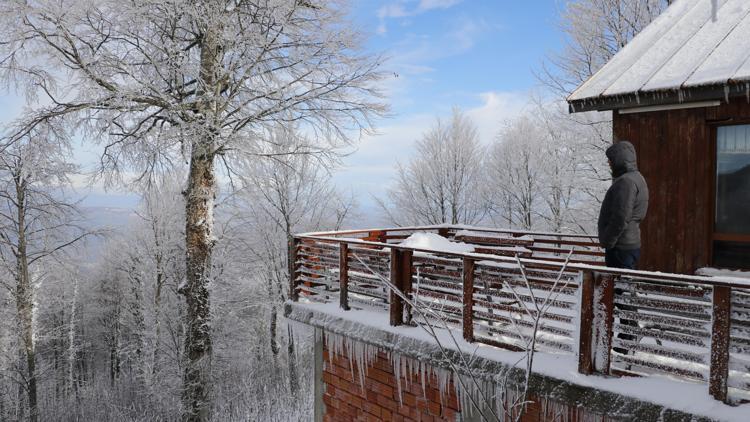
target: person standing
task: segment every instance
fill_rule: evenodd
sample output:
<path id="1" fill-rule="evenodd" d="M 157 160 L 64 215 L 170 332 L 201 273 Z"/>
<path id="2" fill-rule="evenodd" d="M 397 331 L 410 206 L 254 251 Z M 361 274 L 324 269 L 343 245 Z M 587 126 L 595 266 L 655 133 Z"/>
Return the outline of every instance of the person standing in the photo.
<path id="1" fill-rule="evenodd" d="M 636 152 L 634 147 L 629 141 L 620 141 L 605 150 L 614 179 L 603 200 L 598 221 L 598 235 L 601 246 L 605 249 L 605 262 L 608 267 L 636 269 L 640 255 L 641 242 L 639 225 L 647 214 L 649 195 L 647 184 L 637 167 Z M 621 332 L 616 336 L 623 341 L 638 341 L 638 336 Z M 622 304 L 615 304 L 615 307 L 625 311 L 636 312 L 637 308 Z M 637 321 L 620 318 L 621 325 L 638 327 Z M 627 354 L 629 350 L 619 347 L 612 347 L 616 353 Z M 615 295 L 626 294 L 620 289 L 615 289 Z"/>
<path id="2" fill-rule="evenodd" d="M 649 193 L 646 181 L 637 168 L 636 152 L 634 146 L 629 141 L 620 141 L 608 148 L 606 153 L 614 179 L 605 196 L 601 207 L 598 222 L 598 237 L 601 245 L 605 250 L 605 261 L 607 266 L 617 268 L 636 269 L 640 255 L 641 242 L 640 235 L 640 223 L 645 217 L 648 209 Z"/>

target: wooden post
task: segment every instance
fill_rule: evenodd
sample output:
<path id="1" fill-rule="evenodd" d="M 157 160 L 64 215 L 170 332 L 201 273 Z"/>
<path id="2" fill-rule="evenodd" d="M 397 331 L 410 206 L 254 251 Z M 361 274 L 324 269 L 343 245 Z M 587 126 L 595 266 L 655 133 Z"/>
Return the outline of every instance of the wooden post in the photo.
<path id="1" fill-rule="evenodd" d="M 610 374 L 611 355 L 613 334 L 614 312 L 614 288 L 615 280 L 613 274 L 604 274 L 596 278 L 597 285 L 600 290 L 600 305 L 603 310 L 603 320 L 598 323 L 598 329 L 602 330 L 602 335 L 597 335 L 598 340 L 604 340 L 597 345 L 597 350 L 603 351 L 603 353 L 597 353 L 594 358 L 601 357 L 602 361 L 595 360 L 595 369 L 602 374 Z"/>
<path id="2" fill-rule="evenodd" d="M 473 306 L 474 279 L 475 273 L 475 266 L 474 260 L 468 257 L 464 257 L 463 260 L 463 337 L 468 342 L 474 342 Z"/>
<path id="3" fill-rule="evenodd" d="M 717 400 L 727 402 L 727 386 L 729 353 L 730 333 L 731 301 L 731 288 L 722 286 L 713 286 L 713 300 L 710 371 L 709 388 L 709 393 Z"/>
<path id="4" fill-rule="evenodd" d="M 299 293 L 297 290 L 297 283 L 296 283 L 298 274 L 297 255 L 299 244 L 299 239 L 293 237 L 289 242 L 288 262 L 290 283 L 289 286 L 289 297 L 292 301 L 297 302 L 299 298 Z"/>
<path id="5" fill-rule="evenodd" d="M 581 272 L 581 292 L 580 315 L 579 345 L 578 356 L 578 369 L 579 373 L 588 375 L 593 373 L 593 342 L 594 302 L 595 280 L 593 271 L 586 270 Z"/>
<path id="6" fill-rule="evenodd" d="M 413 251 L 409 250 L 403 250 L 401 253 L 401 259 L 402 291 L 407 296 L 411 295 L 412 289 L 413 258 Z M 411 323 L 412 315 L 412 309 L 408 304 L 404 304 L 405 312 L 405 323 Z"/>
<path id="7" fill-rule="evenodd" d="M 377 230 L 373 230 L 375 231 L 368 231 L 368 236 L 364 239 L 368 241 L 383 243 L 386 243 L 386 233 L 385 231 Z"/>
<path id="8" fill-rule="evenodd" d="M 401 251 L 391 247 L 391 252 L 390 281 L 399 291 L 403 291 L 403 272 L 401 269 L 402 264 L 401 259 Z M 391 287 L 389 297 L 390 325 L 395 326 L 402 325 L 403 321 L 403 302 L 395 290 Z"/>
<path id="9" fill-rule="evenodd" d="M 349 310 L 350 308 L 348 304 L 348 244 L 344 242 L 340 243 L 339 258 L 339 274 L 340 290 L 339 294 L 340 298 L 340 307 L 344 310 Z"/>

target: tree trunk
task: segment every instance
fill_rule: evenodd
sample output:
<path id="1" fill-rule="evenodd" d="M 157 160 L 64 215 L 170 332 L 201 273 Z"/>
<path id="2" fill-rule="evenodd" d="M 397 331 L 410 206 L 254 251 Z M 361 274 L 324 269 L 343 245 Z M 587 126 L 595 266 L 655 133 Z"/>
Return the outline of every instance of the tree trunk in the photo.
<path id="1" fill-rule="evenodd" d="M 190 171 L 186 196 L 186 251 L 187 284 L 182 291 L 186 298 L 186 318 L 185 351 L 187 359 L 185 366 L 183 400 L 184 412 L 183 421 L 204 421 L 209 419 L 209 383 L 211 352 L 209 291 L 208 287 L 211 264 L 211 257 L 213 246 L 213 208 L 215 189 L 213 154 L 208 147 L 194 146 L 191 156 Z"/>
<path id="2" fill-rule="evenodd" d="M 296 357 L 293 330 L 291 325 L 287 325 L 288 331 L 288 337 L 287 354 L 288 358 L 289 378 L 290 389 L 293 399 L 297 399 L 299 387 L 299 382 L 296 364 Z"/>
<path id="3" fill-rule="evenodd" d="M 142 264 L 139 259 L 133 258 L 133 265 L 130 269 L 131 287 L 133 295 L 133 302 L 131 305 L 131 312 L 134 322 L 134 332 L 136 339 L 136 379 L 138 383 L 137 390 L 144 393 L 143 389 L 150 384 L 148 383 L 147 354 L 146 325 L 145 319 L 144 302 L 144 289 L 142 276 L 139 271 Z"/>
<path id="4" fill-rule="evenodd" d="M 153 361 L 152 374 L 155 375 L 159 366 L 159 355 L 161 344 L 161 309 L 161 295 L 163 286 L 165 279 L 161 253 L 157 253 L 156 260 L 156 267 L 157 271 L 155 292 L 154 297 L 154 340 Z M 160 246 L 158 239 L 156 244 L 157 250 Z"/>
<path id="5" fill-rule="evenodd" d="M 269 326 L 270 332 L 270 345 L 274 360 L 277 356 L 280 350 L 277 339 L 278 334 L 277 333 L 278 322 L 277 309 L 275 302 L 275 296 L 273 290 L 273 282 L 272 277 L 270 274 L 267 279 L 267 287 L 269 299 L 271 301 L 270 318 Z"/>
<path id="6" fill-rule="evenodd" d="M 72 391 L 74 386 L 75 378 L 75 366 L 77 354 L 75 339 L 76 330 L 75 326 L 76 320 L 76 312 L 78 292 L 78 284 L 77 277 L 74 281 L 74 291 L 71 310 L 70 320 L 68 330 L 68 339 L 69 343 L 68 356 L 68 391 Z"/>
<path id="7" fill-rule="evenodd" d="M 16 178 L 16 185 L 18 246 L 16 251 L 17 281 L 16 301 L 18 316 L 21 325 L 23 348 L 25 354 L 27 369 L 26 391 L 28 396 L 29 412 L 29 418 L 30 422 L 36 422 L 38 418 L 37 399 L 37 385 L 36 380 L 34 331 L 33 320 L 33 299 L 34 295 L 29 274 L 25 226 L 26 225 L 25 192 L 24 182 Z"/>
<path id="8" fill-rule="evenodd" d="M 186 360 L 183 383 L 183 421 L 206 421 L 210 419 L 210 370 L 212 343 L 210 333 L 210 308 L 208 284 L 210 280 L 211 258 L 215 241 L 213 235 L 214 204 L 216 189 L 214 164 L 215 148 L 217 104 L 215 97 L 221 92 L 219 78 L 223 54 L 219 39 L 222 31 L 220 13 L 223 6 L 210 2 L 205 5 L 208 17 L 201 41 L 199 87 L 196 97 L 200 99 L 196 105 L 196 119 L 193 123 L 197 138 L 192 142 L 188 182 L 186 190 L 186 286 L 182 291 L 186 298 L 186 319 L 185 350 Z"/>

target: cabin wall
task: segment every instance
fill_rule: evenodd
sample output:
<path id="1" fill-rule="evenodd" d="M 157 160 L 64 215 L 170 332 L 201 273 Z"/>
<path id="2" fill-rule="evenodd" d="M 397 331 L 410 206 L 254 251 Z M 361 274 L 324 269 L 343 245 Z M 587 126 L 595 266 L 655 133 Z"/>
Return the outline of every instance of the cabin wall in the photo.
<path id="1" fill-rule="evenodd" d="M 730 103 L 715 107 L 631 114 L 613 113 L 613 135 L 615 141 L 628 140 L 633 143 L 637 151 L 639 168 L 646 179 L 650 189 L 650 201 L 648 215 L 641 225 L 642 235 L 642 253 L 639 269 L 691 274 L 699 268 L 711 265 L 712 209 L 714 205 L 713 190 L 714 182 L 715 133 L 713 128 L 717 125 L 750 122 L 750 105 L 745 98 L 735 98 Z"/>

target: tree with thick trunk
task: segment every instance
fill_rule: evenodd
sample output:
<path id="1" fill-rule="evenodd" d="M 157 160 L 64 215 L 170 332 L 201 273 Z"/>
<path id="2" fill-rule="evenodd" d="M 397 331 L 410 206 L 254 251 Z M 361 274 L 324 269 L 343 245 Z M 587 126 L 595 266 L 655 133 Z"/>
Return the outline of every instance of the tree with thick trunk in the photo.
<path id="1" fill-rule="evenodd" d="M 360 53 L 362 35 L 348 23 L 347 0 L 318 1 L 284 0 L 259 1 L 195 0 L 152 1 L 82 0 L 10 0 L 0 8 L 0 39 L 0 72 L 6 81 L 25 81 L 33 94 L 43 96 L 46 101 L 18 122 L 8 136 L 13 141 L 43 122 L 63 120 L 95 135 L 91 141 L 104 143 L 100 173 L 108 182 L 120 182 L 127 167 L 138 172 L 133 182 L 149 182 L 156 176 L 186 163 L 188 176 L 185 186 L 185 242 L 187 275 L 182 290 L 186 304 L 183 406 L 185 420 L 205 420 L 210 417 L 211 319 L 210 297 L 214 202 L 218 189 L 217 164 L 232 176 L 237 160 L 270 156 L 273 143 L 264 138 L 264 128 L 295 123 L 311 136 L 307 145 L 282 147 L 282 154 L 318 154 L 340 147 L 371 126 L 371 118 L 386 112 L 374 83 L 381 79 L 381 59 Z"/>

